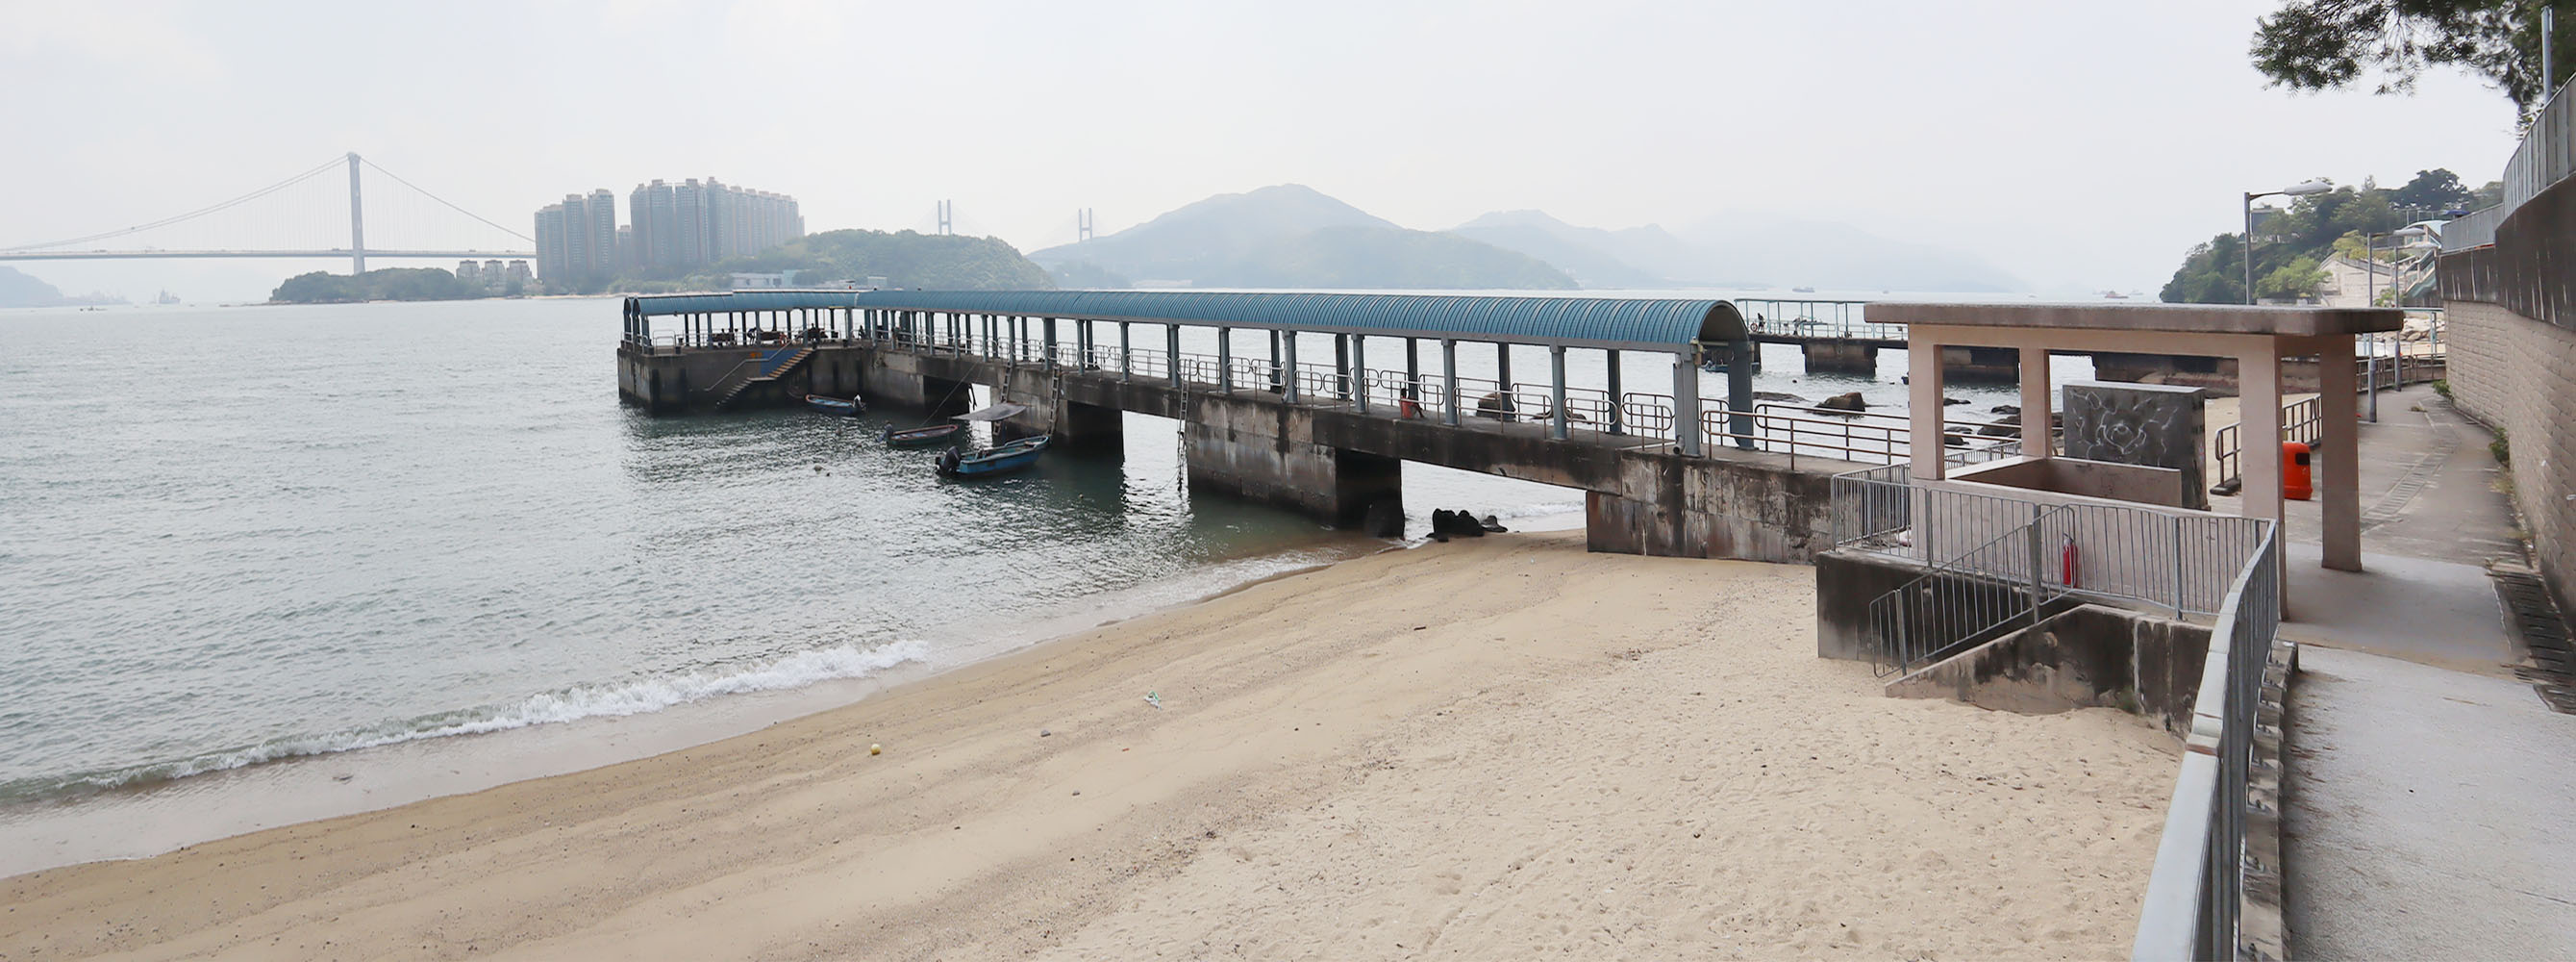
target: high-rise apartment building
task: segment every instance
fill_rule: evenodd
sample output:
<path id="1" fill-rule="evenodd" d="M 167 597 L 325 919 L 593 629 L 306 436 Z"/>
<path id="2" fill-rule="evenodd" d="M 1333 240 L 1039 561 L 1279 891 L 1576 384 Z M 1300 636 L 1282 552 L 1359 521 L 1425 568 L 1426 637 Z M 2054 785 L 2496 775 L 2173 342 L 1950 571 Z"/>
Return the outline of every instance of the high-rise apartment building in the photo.
<path id="1" fill-rule="evenodd" d="M 539 260 L 537 268 L 542 278 L 570 283 L 577 279 L 611 278 L 618 272 L 615 196 L 604 188 L 587 195 L 567 193 L 561 203 L 542 208 L 536 215 Z"/>
<path id="2" fill-rule="evenodd" d="M 803 236 L 803 224 L 793 197 L 727 185 L 713 178 L 691 179 L 675 185 L 659 180 L 637 186 L 629 195 L 628 206 L 637 266 L 668 272 L 758 253 Z"/>
<path id="3" fill-rule="evenodd" d="M 537 268 L 546 278 L 568 278 L 572 272 L 565 229 L 565 210 L 562 204 L 554 204 L 540 209 L 535 216 L 535 231 L 538 259 Z"/>
<path id="4" fill-rule="evenodd" d="M 618 230 L 616 215 L 617 204 L 614 194 L 606 188 L 598 188 L 588 197 L 586 206 L 589 219 L 587 229 L 590 257 L 588 268 L 596 276 L 604 278 L 616 276 L 623 267 L 619 257 Z"/>
<path id="5" fill-rule="evenodd" d="M 636 187 L 628 196 L 628 226 L 618 226 L 616 195 L 603 188 L 586 195 L 572 194 L 536 213 L 539 277 L 571 284 L 578 280 L 607 278 L 628 270 L 669 273 L 767 250 L 804 236 L 804 224 L 793 197 L 692 178 L 676 185 L 657 180 Z"/>

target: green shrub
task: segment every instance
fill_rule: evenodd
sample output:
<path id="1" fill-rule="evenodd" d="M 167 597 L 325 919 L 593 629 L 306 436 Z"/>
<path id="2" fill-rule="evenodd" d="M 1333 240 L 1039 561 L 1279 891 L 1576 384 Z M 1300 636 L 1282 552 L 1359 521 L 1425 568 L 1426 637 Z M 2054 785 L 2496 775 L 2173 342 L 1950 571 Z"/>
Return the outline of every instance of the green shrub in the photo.
<path id="1" fill-rule="evenodd" d="M 2510 454 L 2509 439 L 2506 431 L 2500 428 L 2496 432 L 2496 436 L 2490 445 L 2491 452 L 2498 463 L 2504 465 L 2510 465 Z"/>
<path id="2" fill-rule="evenodd" d="M 2451 399 L 2452 393 L 2446 379 L 2438 379 L 2431 382 L 2431 386 L 2436 393 L 2447 400 Z"/>

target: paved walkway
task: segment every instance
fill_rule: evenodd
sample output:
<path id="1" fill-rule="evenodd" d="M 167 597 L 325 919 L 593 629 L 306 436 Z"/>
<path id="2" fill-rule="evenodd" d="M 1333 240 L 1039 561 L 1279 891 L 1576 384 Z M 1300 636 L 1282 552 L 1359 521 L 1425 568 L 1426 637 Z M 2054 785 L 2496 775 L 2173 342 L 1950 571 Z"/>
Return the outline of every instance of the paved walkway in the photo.
<path id="1" fill-rule="evenodd" d="M 2344 574 L 2318 567 L 2318 506 L 2293 501 L 2288 517 L 2291 617 L 2282 634 L 2302 642 L 2301 671 L 2290 695 L 2284 851 L 2291 948 L 2299 958 L 2515 959 L 2576 958 L 2576 826 L 2562 814 L 2576 799 L 2576 717 L 2556 713 L 2510 671 L 2525 655 L 2509 636 L 2484 564 L 2519 555 L 2485 431 L 2457 416 L 2426 388 L 2382 395 L 2380 424 L 2363 426 L 2360 440 L 2365 572 Z"/>

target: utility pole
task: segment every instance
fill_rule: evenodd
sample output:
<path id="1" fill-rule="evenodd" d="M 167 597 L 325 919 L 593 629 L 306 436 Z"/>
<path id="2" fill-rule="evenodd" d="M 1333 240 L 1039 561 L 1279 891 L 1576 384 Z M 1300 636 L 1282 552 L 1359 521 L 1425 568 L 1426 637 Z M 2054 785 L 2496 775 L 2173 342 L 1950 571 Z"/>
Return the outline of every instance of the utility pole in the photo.
<path id="1" fill-rule="evenodd" d="M 350 216 L 352 236 L 351 245 L 353 276 L 366 273 L 365 250 L 363 239 L 363 209 L 361 191 L 360 156 L 351 151 L 347 156 L 349 178 Z"/>
<path id="2" fill-rule="evenodd" d="M 2540 101 L 2545 104 L 2554 92 L 2555 79 L 2552 38 L 2554 31 L 2554 5 L 2544 2 L 2540 12 L 2541 50 L 2542 84 L 2539 96 Z"/>

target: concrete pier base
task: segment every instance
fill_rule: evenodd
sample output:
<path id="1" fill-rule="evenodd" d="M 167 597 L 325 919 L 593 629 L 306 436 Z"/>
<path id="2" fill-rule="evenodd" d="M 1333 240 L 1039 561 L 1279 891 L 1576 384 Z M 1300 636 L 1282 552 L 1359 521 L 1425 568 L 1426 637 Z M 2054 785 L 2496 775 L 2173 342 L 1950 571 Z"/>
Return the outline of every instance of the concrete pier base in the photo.
<path id="1" fill-rule="evenodd" d="M 1874 375 L 1877 349 L 1867 344 L 1827 340 L 1808 340 L 1800 346 L 1808 373 L 1832 373 L 1855 374 L 1867 376 Z"/>
<path id="2" fill-rule="evenodd" d="M 1199 399 L 1196 418 L 1184 423 L 1186 469 L 1191 487 L 1217 490 L 1283 507 L 1345 527 L 1359 525 L 1372 502 L 1391 499 L 1401 508 L 1401 460 L 1313 443 L 1312 412 L 1255 398 L 1238 399 L 1215 397 Z"/>
<path id="3" fill-rule="evenodd" d="M 2020 355 L 2018 350 L 2011 348 L 1973 347 L 1945 345 L 1941 347 L 1945 379 L 1956 382 L 2016 383 L 2020 376 Z"/>

